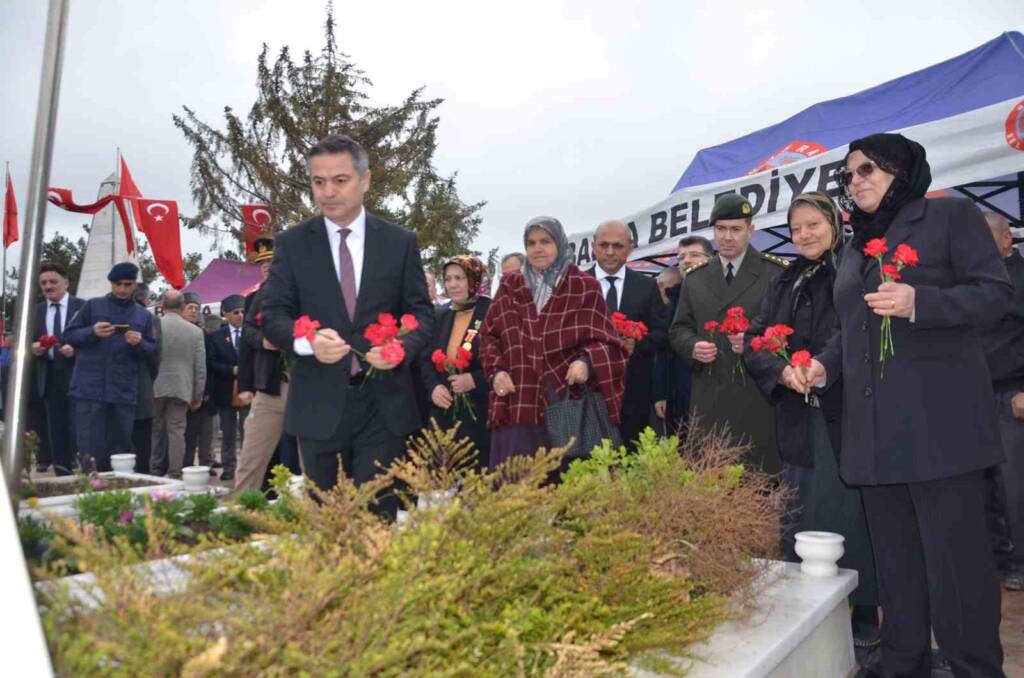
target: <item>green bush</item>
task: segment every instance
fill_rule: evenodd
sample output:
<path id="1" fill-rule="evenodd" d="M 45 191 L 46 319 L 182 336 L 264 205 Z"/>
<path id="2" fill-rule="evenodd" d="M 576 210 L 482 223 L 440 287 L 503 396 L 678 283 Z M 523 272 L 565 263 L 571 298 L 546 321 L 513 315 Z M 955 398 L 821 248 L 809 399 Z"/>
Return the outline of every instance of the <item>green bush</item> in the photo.
<path id="1" fill-rule="evenodd" d="M 731 614 L 733 600 L 747 596 L 759 571 L 751 557 L 771 556 L 777 542 L 779 494 L 769 479 L 738 466 L 739 452 L 719 437 L 694 434 L 683 440 L 658 441 L 645 433 L 635 454 L 601 447 L 590 460 L 573 463 L 560 486 L 546 482 L 561 461 L 558 450 L 513 459 L 493 473 L 472 471 L 470 443 L 435 427 L 414 442 L 407 459 L 394 464 L 387 475 L 356 488 L 342 476 L 333 491 L 292 498 L 276 485 L 283 509 L 213 519 L 226 534 L 239 519 L 260 535 L 262 546 L 243 544 L 201 554 L 189 561 L 186 590 L 159 597 L 144 574 L 124 568 L 124 554 L 107 541 L 77 535 L 71 551 L 93 564 L 99 603 L 87 604 L 58 587 L 41 596 L 52 657 L 61 675 L 92 675 L 102 666 L 112 675 L 507 676 L 595 676 L 623 674 L 629 661 L 666 666 L 660 653 L 682 654 Z M 411 507 L 417 494 L 461 488 L 451 503 L 423 511 L 413 510 L 403 528 L 383 522 L 370 510 L 376 494 L 398 480 Z M 167 549 L 164 535 L 156 532 L 149 550 Z M 217 543 L 203 538 L 193 552 Z"/>

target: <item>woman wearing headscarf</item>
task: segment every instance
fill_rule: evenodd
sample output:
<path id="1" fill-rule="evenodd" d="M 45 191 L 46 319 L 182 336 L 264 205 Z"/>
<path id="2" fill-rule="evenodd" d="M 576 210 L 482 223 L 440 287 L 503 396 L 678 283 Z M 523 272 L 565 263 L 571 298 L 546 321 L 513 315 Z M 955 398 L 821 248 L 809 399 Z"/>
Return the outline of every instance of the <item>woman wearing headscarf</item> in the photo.
<path id="1" fill-rule="evenodd" d="M 841 481 L 838 466 L 842 404 L 841 384 L 834 383 L 808 400 L 787 388 L 794 369 L 783 359 L 769 352 L 756 352 L 751 349 L 752 338 L 762 335 L 769 326 L 784 324 L 795 330 L 789 338 L 790 352 L 806 350 L 814 354 L 821 351 L 832 334 L 835 318 L 833 291 L 837 270 L 837 252 L 844 241 L 841 213 L 831 198 L 824 193 L 810 192 L 795 197 L 787 213 L 791 235 L 798 257 L 768 286 L 760 310 L 746 335 L 744 361 L 751 376 L 774 406 L 778 449 L 783 463 L 783 478 L 794 493 L 782 548 L 788 560 L 796 560 L 793 538 L 796 532 L 810 530 L 840 533 L 845 536 L 845 553 L 838 565 L 859 571 L 858 588 L 852 593 L 854 637 L 859 645 L 870 646 L 878 643 L 877 588 L 873 558 L 860 492 Z"/>
<path id="2" fill-rule="evenodd" d="M 883 618 L 880 666 L 866 668 L 862 675 L 929 676 L 931 630 L 957 676 L 1002 676 L 999 588 L 985 524 L 983 470 L 1003 459 L 989 374 L 977 329 L 1000 318 L 1012 303 L 1013 289 L 982 215 L 970 201 L 957 198 L 925 199 L 931 178 L 924 147 L 898 134 L 876 134 L 851 143 L 840 178 L 855 237 L 843 253 L 833 292 L 838 327 L 807 371 L 794 372 L 789 384 L 798 392 L 807 384 L 828 388 L 842 379 L 843 405 L 840 471 L 846 483 L 860 486 L 876 561 Z M 878 261 L 863 251 L 867 242 L 885 237 L 885 265 L 902 243 L 917 251 L 919 264 L 902 270 L 902 281 L 881 283 Z M 890 318 L 893 355 L 881 360 L 882 318 Z"/>
<path id="3" fill-rule="evenodd" d="M 549 445 L 544 420 L 545 407 L 572 385 L 583 384 L 603 395 L 611 424 L 618 425 L 628 355 L 611 322 L 597 279 L 580 271 L 572 261 L 569 244 L 559 220 L 549 217 L 532 218 L 523 231 L 527 257 L 521 272 L 505 275 L 481 330 L 480 345 L 484 370 L 492 382 L 487 424 L 492 432 L 490 463 L 492 469 L 512 456 L 533 454 L 540 447 Z"/>
<path id="4" fill-rule="evenodd" d="M 490 305 L 490 299 L 482 295 L 487 291 L 483 284 L 486 272 L 483 264 L 477 257 L 457 256 L 444 263 L 443 271 L 444 294 L 451 302 L 439 308 L 434 327 L 434 340 L 425 355 L 421 367 L 431 405 L 430 415 L 442 428 L 447 429 L 461 421 L 459 432 L 472 441 L 478 453 L 478 465 L 486 468 L 489 457 L 490 440 L 486 425 L 489 384 L 484 374 L 479 352 L 479 334 Z M 437 350 L 452 363 L 461 360 L 460 352 L 468 351 L 471 356 L 468 366 L 457 370 L 456 374 L 439 371 L 432 361 L 432 354 Z M 464 393 L 472 410 L 455 407 L 455 397 Z"/>

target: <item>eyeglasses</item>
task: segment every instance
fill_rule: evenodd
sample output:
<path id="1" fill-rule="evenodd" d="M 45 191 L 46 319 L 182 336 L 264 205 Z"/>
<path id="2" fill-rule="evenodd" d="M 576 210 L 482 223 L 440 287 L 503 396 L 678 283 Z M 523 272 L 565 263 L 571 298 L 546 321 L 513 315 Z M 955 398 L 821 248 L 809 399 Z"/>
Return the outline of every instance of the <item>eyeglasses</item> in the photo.
<path id="1" fill-rule="evenodd" d="M 840 183 L 844 186 L 848 186 L 853 182 L 854 173 L 862 178 L 867 178 L 877 169 L 877 165 L 870 161 L 864 163 L 857 167 L 852 171 L 841 171 L 839 174 Z"/>

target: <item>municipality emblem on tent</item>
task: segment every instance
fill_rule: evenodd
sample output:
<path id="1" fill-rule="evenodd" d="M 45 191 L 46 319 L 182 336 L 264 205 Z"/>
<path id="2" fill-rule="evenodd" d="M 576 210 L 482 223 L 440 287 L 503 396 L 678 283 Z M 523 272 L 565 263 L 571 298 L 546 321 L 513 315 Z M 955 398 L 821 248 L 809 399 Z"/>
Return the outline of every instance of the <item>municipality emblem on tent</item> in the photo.
<path id="1" fill-rule="evenodd" d="M 825 147 L 817 143 L 804 141 L 794 141 L 774 153 L 768 158 L 760 163 L 747 174 L 751 175 L 777 168 L 818 155 L 827 151 Z"/>
<path id="2" fill-rule="evenodd" d="M 1024 100 L 1021 100 L 1011 111 L 1006 121 L 1005 129 L 1006 131 L 1006 141 L 1008 145 L 1020 151 L 1024 151 Z"/>

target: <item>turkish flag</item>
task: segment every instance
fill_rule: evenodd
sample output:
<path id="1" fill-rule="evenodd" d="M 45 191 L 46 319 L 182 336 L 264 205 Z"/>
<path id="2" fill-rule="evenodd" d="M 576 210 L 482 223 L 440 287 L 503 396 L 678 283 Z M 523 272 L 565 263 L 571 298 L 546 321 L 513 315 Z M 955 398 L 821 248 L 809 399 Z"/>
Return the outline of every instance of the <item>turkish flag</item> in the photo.
<path id="1" fill-rule="evenodd" d="M 16 200 L 11 177 L 7 173 L 6 180 L 6 190 L 3 214 L 3 241 L 4 249 L 8 247 L 19 238 Z"/>
<path id="2" fill-rule="evenodd" d="M 174 289 L 182 289 L 185 285 L 180 238 L 180 225 L 177 204 L 171 200 L 153 200 L 140 198 L 135 200 L 139 209 L 139 230 L 144 233 L 150 245 L 155 264 L 163 277 Z"/>
<path id="3" fill-rule="evenodd" d="M 52 204 L 65 210 L 78 213 L 95 214 L 116 198 L 114 195 L 108 195 L 91 204 L 81 205 L 76 204 L 70 190 L 61 188 L 49 187 L 47 194 L 47 200 Z"/>
<path id="4" fill-rule="evenodd" d="M 142 198 L 142 193 L 134 181 L 123 156 L 120 156 L 120 184 L 118 194 L 121 199 L 129 199 L 136 228 L 141 232 L 145 232 L 142 223 L 140 212 L 140 208 L 137 202 L 134 198 Z"/>
<path id="5" fill-rule="evenodd" d="M 262 238 L 273 238 L 274 211 L 270 206 L 259 204 L 251 204 L 247 205 L 239 205 L 245 227 L 244 232 L 245 251 L 247 259 L 251 259 L 255 253 L 255 241 Z"/>

